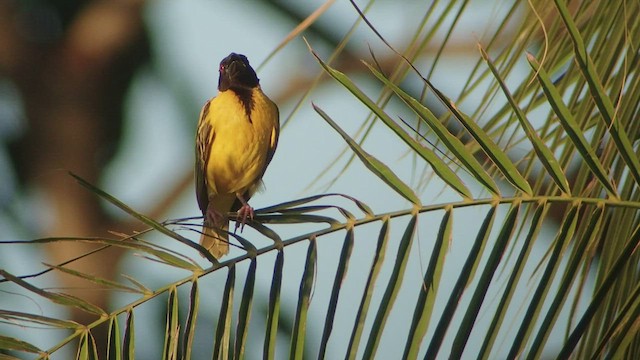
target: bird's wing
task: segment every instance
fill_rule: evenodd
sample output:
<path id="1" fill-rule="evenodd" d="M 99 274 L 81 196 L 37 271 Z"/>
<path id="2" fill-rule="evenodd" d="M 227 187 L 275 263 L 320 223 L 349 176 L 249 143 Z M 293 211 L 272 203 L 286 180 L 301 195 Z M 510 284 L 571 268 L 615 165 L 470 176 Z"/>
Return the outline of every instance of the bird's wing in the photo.
<path id="1" fill-rule="evenodd" d="M 210 99 L 203 107 L 200 116 L 197 128 L 196 139 L 196 164 L 195 168 L 196 194 L 199 207 L 204 215 L 206 213 L 209 201 L 206 171 L 211 152 L 211 148 L 215 135 L 211 123 L 206 119 L 209 113 L 209 109 L 211 101 Z"/>
<path id="2" fill-rule="evenodd" d="M 273 112 L 275 113 L 275 126 L 272 132 L 270 140 L 270 145 L 268 149 L 267 158 L 262 174 L 260 177 L 261 178 L 272 159 L 276 150 L 277 145 L 278 141 L 280 128 L 279 115 L 279 110 L 276 104 L 272 102 L 273 108 L 274 108 Z"/>

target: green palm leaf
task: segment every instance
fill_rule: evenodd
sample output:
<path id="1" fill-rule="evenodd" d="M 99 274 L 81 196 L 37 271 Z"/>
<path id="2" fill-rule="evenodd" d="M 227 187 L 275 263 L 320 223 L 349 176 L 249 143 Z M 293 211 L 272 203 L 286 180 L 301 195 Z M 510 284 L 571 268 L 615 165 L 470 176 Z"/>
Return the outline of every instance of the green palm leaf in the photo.
<path id="1" fill-rule="evenodd" d="M 363 163 L 361 176 L 375 175 L 386 193 L 372 194 L 383 200 L 390 196 L 408 201 L 396 208 L 365 202 L 349 194 L 326 193 L 291 199 L 258 210 L 244 232 L 230 235 L 234 247 L 228 258 L 216 259 L 186 235 L 200 231 L 199 217 L 158 222 L 76 175 L 71 175 L 83 186 L 149 229 L 129 235 L 94 238 L 65 237 L 3 242 L 0 246 L 33 246 L 74 241 L 95 245 L 97 249 L 61 264 L 47 265 L 44 271 L 20 276 L 8 269 L 0 269 L 0 292 L 23 295 L 39 304 L 88 313 L 94 319 L 84 324 L 25 309 L 0 309 L 0 325 L 15 331 L 0 336 L 0 348 L 6 353 L 50 358 L 65 350 L 82 359 L 101 357 L 132 359 L 150 346 L 166 359 L 215 358 L 280 358 L 429 358 L 639 358 L 640 350 L 637 322 L 640 311 L 640 253 L 640 161 L 638 157 L 640 85 L 638 46 L 640 37 L 639 2 L 626 0 L 616 7 L 596 1 L 570 2 L 555 0 L 554 8 L 543 1 L 531 1 L 528 8 L 517 4 L 495 18 L 496 28 L 482 40 L 481 54 L 473 53 L 473 70 L 458 93 L 439 83 L 438 71 L 446 71 L 447 50 L 455 39 L 455 28 L 472 5 L 467 1 L 451 1 L 445 7 L 429 6 L 401 51 L 384 38 L 380 29 L 352 2 L 359 19 L 344 38 L 337 42 L 329 62 L 312 51 L 319 72 L 368 114 L 343 116 L 329 105 L 311 106 L 325 127 L 338 135 L 346 155 Z M 101 255 L 111 246 L 136 255 L 136 261 L 162 278 L 154 281 L 138 273 L 108 280 L 73 268 L 73 262 Z M 69 275 L 124 295 L 111 310 L 97 307 L 89 301 L 47 288 L 40 280 L 50 272 Z M 368 28 L 371 41 L 381 41 L 389 50 L 372 50 L 366 62 L 347 42 L 362 21 Z M 399 143 L 412 158 L 413 181 L 395 162 L 379 160 L 391 141 Z M 54 346 L 15 335 L 22 327 L 47 327 L 62 334 Z M 155 335 L 143 314 L 151 307 L 162 314 L 164 325 Z M 377 122 L 391 130 L 385 144 L 375 143 L 371 130 Z M 347 133 L 341 121 L 359 121 L 356 134 Z M 96 340 L 101 327 L 108 328 L 104 350 Z M 351 68 L 340 62 L 346 51 L 355 67 Z M 434 178 L 443 189 L 431 192 Z M 315 84 L 301 98 L 314 95 Z M 150 345 L 144 339 L 160 336 Z"/>

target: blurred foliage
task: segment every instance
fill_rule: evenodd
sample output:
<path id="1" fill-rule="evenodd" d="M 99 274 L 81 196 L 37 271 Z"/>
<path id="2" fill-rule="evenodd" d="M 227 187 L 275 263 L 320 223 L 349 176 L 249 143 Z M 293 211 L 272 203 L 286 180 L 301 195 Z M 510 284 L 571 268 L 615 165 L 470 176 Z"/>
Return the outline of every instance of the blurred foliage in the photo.
<path id="1" fill-rule="evenodd" d="M 441 60 L 459 18 L 469 10 L 467 1 L 431 4 L 406 44 L 389 44 L 362 8 L 352 5 L 373 38 L 387 44 L 391 55 L 382 59 L 373 51 L 363 65 L 340 63 L 343 38 L 327 60 L 317 53 L 311 41 L 309 47 L 326 79 L 331 79 L 371 112 L 354 135 L 341 128 L 343 114 L 321 104 L 313 104 L 315 111 L 345 142 L 352 160 L 360 162 L 410 205 L 375 213 L 368 205 L 348 195 L 324 194 L 298 199 L 257 210 L 250 235 L 233 233 L 233 243 L 242 252 L 219 262 L 208 256 L 206 265 L 191 255 L 208 253 L 183 235 L 199 231 L 199 219 L 189 218 L 159 222 L 92 185 L 94 179 L 74 178 L 94 195 L 112 204 L 149 228 L 142 232 L 125 232 L 108 237 L 50 237 L 26 241 L 4 241 L 1 246 L 76 243 L 91 244 L 99 249 L 53 266 L 43 273 L 19 276 L 1 269 L 3 291 L 38 295 L 48 303 L 90 314 L 93 322 L 83 323 L 30 312 L 0 309 L 4 325 L 48 328 L 65 334 L 63 340 L 49 348 L 4 334 L 0 335 L 0 348 L 40 358 L 51 358 L 61 349 L 72 348 L 77 358 L 131 358 L 136 352 L 136 336 L 151 327 L 137 316 L 148 303 L 164 300 L 164 342 L 151 345 L 166 359 L 191 358 L 201 337 L 216 359 L 243 358 L 261 341 L 264 358 L 287 357 L 294 358 L 317 357 L 372 358 L 392 348 L 398 358 L 578 358 L 639 358 L 640 342 L 636 326 L 640 309 L 638 271 L 640 162 L 638 155 L 640 84 L 638 73 L 640 26 L 638 2 L 624 1 L 617 7 L 603 1 L 570 2 L 560 0 L 517 3 L 493 22 L 492 34 L 482 39 L 474 69 L 460 94 L 446 94 L 430 77 Z M 66 266 L 82 258 L 96 259 L 108 247 L 139 254 L 140 261 L 159 272 L 172 267 L 179 275 L 151 288 L 132 276 L 113 279 Z M 426 179 L 420 186 L 411 186 L 395 168 L 374 156 L 375 146 L 367 141 L 373 124 L 385 125 L 409 150 Z M 49 272 L 64 273 L 113 292 L 131 293 L 131 300 L 112 310 L 81 297 L 41 287 L 35 282 Z M 306 248 L 298 271 L 295 310 L 282 295 L 283 280 L 296 246 Z M 424 205 L 420 193 L 421 185 L 438 180 L 458 198 L 451 202 Z M 213 316 L 202 283 L 217 275 L 225 283 Z M 335 234 L 343 237 L 333 265 L 318 260 L 319 248 Z M 355 266 L 364 254 L 356 245 L 368 239 L 357 232 L 374 227 L 377 240 L 369 245 L 368 266 Z M 439 225 L 429 236 L 429 249 L 422 249 L 416 240 L 418 227 L 426 223 Z M 329 296 L 312 295 L 319 278 L 328 272 L 334 275 Z M 422 279 L 413 282 L 406 269 L 411 257 L 423 256 Z M 378 84 L 377 97 L 372 99 L 350 72 L 354 68 L 370 82 Z M 439 32 L 445 38 L 426 68 L 420 60 Z M 255 291 L 257 273 L 272 273 L 268 294 Z M 322 324 L 312 323 L 309 310 L 319 298 L 324 299 Z M 356 299 L 344 297 L 347 281 L 360 273 Z M 147 238 L 150 232 L 158 233 L 181 249 L 176 251 Z M 477 227 L 468 225 L 466 210 L 473 209 L 482 223 Z M 281 229 L 305 224 L 295 236 L 280 237 Z M 96 341 L 94 330 L 100 326 L 106 328 L 104 346 Z M 214 318 L 215 329 L 197 327 L 206 318 Z M 527 76 L 517 79 L 516 66 L 528 66 Z M 474 237 L 459 236 L 458 227 L 472 233 Z M 440 102 L 442 110 L 432 110 L 429 101 Z M 534 247 L 545 248 L 544 255 L 534 256 Z M 267 313 L 257 318 L 254 305 Z M 282 345 L 282 329 L 286 328 L 287 344 Z M 461 243 L 467 252 L 458 253 L 454 248 Z M 398 114 L 411 113 L 412 119 L 404 119 Z M 387 105 L 394 99 L 402 109 Z M 411 320 L 398 327 L 398 318 Z M 422 86 L 417 92 L 407 82 Z M 345 314 L 351 304 L 356 311 Z"/>

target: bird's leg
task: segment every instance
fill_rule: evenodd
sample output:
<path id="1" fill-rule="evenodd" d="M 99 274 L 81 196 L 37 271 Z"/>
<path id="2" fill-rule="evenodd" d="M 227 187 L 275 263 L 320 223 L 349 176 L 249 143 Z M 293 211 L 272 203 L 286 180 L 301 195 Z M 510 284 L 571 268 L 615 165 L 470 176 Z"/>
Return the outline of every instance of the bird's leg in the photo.
<path id="1" fill-rule="evenodd" d="M 254 216 L 254 209 L 250 206 L 241 193 L 236 193 L 236 196 L 241 203 L 242 203 L 242 207 L 237 211 L 237 216 L 236 223 L 234 232 L 240 227 L 241 232 L 243 231 L 247 218 L 253 220 Z"/>

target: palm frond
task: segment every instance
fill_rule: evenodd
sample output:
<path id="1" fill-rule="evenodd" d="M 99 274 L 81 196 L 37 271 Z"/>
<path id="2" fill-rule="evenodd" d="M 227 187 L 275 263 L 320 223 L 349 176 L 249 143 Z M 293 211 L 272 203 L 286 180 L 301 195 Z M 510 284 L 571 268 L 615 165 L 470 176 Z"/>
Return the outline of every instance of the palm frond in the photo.
<path id="1" fill-rule="evenodd" d="M 625 0 L 620 7 L 606 6 L 603 2 L 585 1 L 578 7 L 556 0 L 554 8 L 541 1 L 531 1 L 529 7 L 510 7 L 481 47 L 469 78 L 458 95 L 447 94 L 432 78 L 446 57 L 446 49 L 458 20 L 468 9 L 468 1 L 449 2 L 432 28 L 426 25 L 437 11 L 430 6 L 405 51 L 397 51 L 354 3 L 358 16 L 393 53 L 394 71 L 385 71 L 374 51 L 359 75 L 380 87 L 376 98 L 352 75 L 310 50 L 322 71 L 367 112 L 354 136 L 343 129 L 344 116 L 313 104 L 316 114 L 343 139 L 350 157 L 405 204 L 401 208 L 379 210 L 349 195 L 331 193 L 290 200 L 258 210 L 246 233 L 231 235 L 236 248 L 228 258 L 200 260 L 195 254 L 207 256 L 208 252 L 182 234 L 199 231 L 192 218 L 160 222 L 141 214 L 108 193 L 75 176 L 82 185 L 150 228 L 147 232 L 110 238 L 51 238 L 9 243 L 15 246 L 74 241 L 138 252 L 145 266 L 173 271 L 160 285 L 151 286 L 132 276 L 125 277 L 132 285 L 76 271 L 64 264 L 48 265 L 48 271 L 66 273 L 134 297 L 114 309 L 99 309 L 85 300 L 40 287 L 34 283 L 46 273 L 19 276 L 1 268 L 3 292 L 16 288 L 53 306 L 79 309 L 99 316 L 93 323 L 80 325 L 65 319 L 14 310 L 0 310 L 0 319 L 10 326 L 45 326 L 64 334 L 57 344 L 46 346 L 10 336 L 0 335 L 0 348 L 47 358 L 67 347 L 79 358 L 91 358 L 104 350 L 97 348 L 93 334 L 100 325 L 108 326 L 107 352 L 115 358 L 134 358 L 145 324 L 139 321 L 142 308 L 163 299 L 163 359 L 195 358 L 197 341 L 204 338 L 214 359 L 250 357 L 256 332 L 265 358 L 343 357 L 350 359 L 389 356 L 412 358 L 591 358 L 640 357 L 640 339 L 636 330 L 640 310 L 638 269 L 640 237 L 640 163 L 637 152 L 640 87 L 637 45 L 640 36 L 639 3 Z M 413 155 L 424 184 L 433 179 L 457 200 L 433 204 L 395 165 L 377 158 L 386 149 L 367 138 L 370 128 L 380 125 L 389 130 L 387 141 L 395 141 Z M 439 29 L 445 34 L 429 68 L 420 64 L 422 53 Z M 223 279 L 216 306 L 203 299 L 209 278 Z M 266 308 L 264 322 L 254 315 L 256 307 Z M 406 85 L 407 79 L 421 85 L 417 93 Z M 441 110 L 434 110 L 431 101 L 441 103 Z M 287 332 L 287 345 L 283 344 L 281 333 Z M 162 240 L 146 238 L 153 232 Z M 408 112 L 414 119 L 402 120 Z M 442 14 L 453 16 L 447 23 Z"/>

